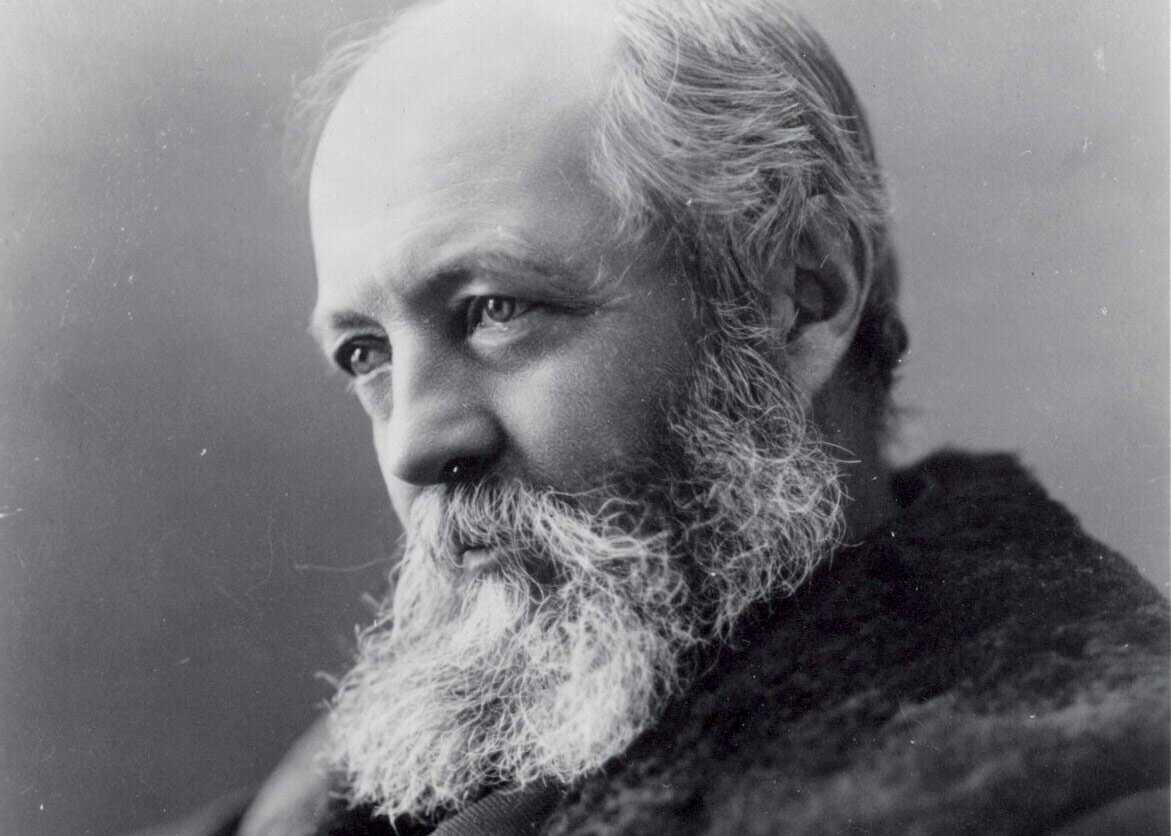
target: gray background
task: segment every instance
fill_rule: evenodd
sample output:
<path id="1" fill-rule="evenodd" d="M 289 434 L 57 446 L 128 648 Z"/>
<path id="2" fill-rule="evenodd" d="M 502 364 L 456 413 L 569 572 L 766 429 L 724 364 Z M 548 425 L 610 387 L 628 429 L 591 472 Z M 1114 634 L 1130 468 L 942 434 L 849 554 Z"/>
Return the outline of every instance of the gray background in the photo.
<path id="1" fill-rule="evenodd" d="M 0 2 L 0 695 L 0 832 L 7 834 L 109 833 L 148 822 L 260 778 L 329 691 L 314 672 L 340 670 L 356 623 L 367 617 L 359 595 L 379 590 L 394 532 L 358 405 L 346 402 L 303 331 L 314 284 L 301 196 L 284 181 L 279 161 L 281 124 L 292 77 L 310 71 L 326 33 L 379 9 L 377 2 L 77 2 Z M 912 344 L 899 393 L 908 415 L 895 457 L 905 462 L 942 443 L 1015 450 L 1098 536 L 1131 556 L 1165 590 L 1168 576 L 1168 168 L 1167 9 L 1163 2 L 822 1 L 805 5 L 839 52 L 869 108 L 892 182 Z"/>

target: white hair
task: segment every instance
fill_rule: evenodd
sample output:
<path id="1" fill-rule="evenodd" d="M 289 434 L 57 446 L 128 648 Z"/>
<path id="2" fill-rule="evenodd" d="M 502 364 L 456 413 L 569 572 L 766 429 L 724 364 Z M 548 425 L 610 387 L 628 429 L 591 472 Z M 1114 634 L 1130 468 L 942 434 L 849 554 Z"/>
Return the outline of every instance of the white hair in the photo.
<path id="1" fill-rule="evenodd" d="M 898 279 L 887 231 L 887 200 L 865 116 L 852 88 L 825 41 L 801 17 L 776 0 L 616 0 L 622 54 L 599 115 L 593 161 L 594 174 L 615 205 L 621 230 L 636 238 L 653 229 L 670 235 L 685 257 L 700 302 L 713 302 L 761 324 L 768 321 L 770 271 L 792 257 L 818 211 L 818 218 L 851 239 L 861 280 L 872 284 L 851 358 L 886 392 L 892 383 L 894 367 L 906 347 L 906 334 L 894 308 Z"/>

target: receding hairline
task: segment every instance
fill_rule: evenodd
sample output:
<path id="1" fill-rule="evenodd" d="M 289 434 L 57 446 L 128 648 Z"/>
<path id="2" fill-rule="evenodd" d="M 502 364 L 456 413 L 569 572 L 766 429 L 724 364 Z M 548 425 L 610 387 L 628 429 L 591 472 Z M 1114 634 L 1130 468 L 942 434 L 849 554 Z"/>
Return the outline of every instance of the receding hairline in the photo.
<path id="1" fill-rule="evenodd" d="M 619 36 L 623 57 L 616 61 L 608 93 L 597 106 L 589 144 L 591 177 L 613 207 L 620 234 L 632 241 L 653 227 L 714 260 L 696 260 L 697 279 L 720 270 L 747 288 L 763 265 L 790 251 L 806 220 L 803 195 L 834 189 L 840 218 L 860 239 L 873 285 L 851 354 L 883 393 L 891 388 L 895 366 L 906 348 L 906 333 L 897 313 L 898 267 L 889 243 L 886 197 L 865 115 L 835 57 L 815 29 L 785 3 L 766 0 L 616 0 L 610 5 L 624 29 Z M 712 117 L 754 121 L 761 115 L 753 109 L 762 94 L 777 108 L 784 97 L 803 98 L 806 117 L 816 123 L 806 134 L 807 154 L 789 168 L 762 157 L 744 136 L 704 159 L 687 157 L 687 147 L 669 144 L 673 137 L 652 122 L 656 118 L 674 118 L 681 138 L 709 142 L 702 134 Z M 452 0 L 410 0 L 399 4 L 376 27 L 334 51 L 299 99 L 301 113 L 312 113 L 315 139 L 353 76 L 394 32 L 403 13 Z M 757 190 L 760 206 L 736 213 L 745 205 L 730 193 L 712 202 L 702 201 L 703 189 L 719 186 L 718 180 L 702 180 L 704 164 L 721 174 L 729 156 L 743 157 L 741 171 L 724 184 L 758 171 L 753 155 L 775 173 L 762 175 L 781 187 L 779 191 Z M 779 67 L 784 84 L 737 90 L 737 74 L 728 72 L 743 49 L 765 55 Z M 691 73 L 721 73 L 727 88 L 692 89 L 691 110 L 679 103 L 680 89 Z M 720 299 L 737 292 L 732 282 L 721 280 L 722 286 L 695 287 L 698 296 Z M 772 225 L 759 224 L 749 216 L 763 210 L 774 214 Z M 658 83 L 639 77 L 649 60 Z M 692 43 L 693 51 L 681 61 L 680 38 Z M 302 144 L 302 175 L 314 146 Z M 799 184 L 810 176 L 829 176 L 822 185 Z M 721 111 L 734 102 L 739 114 Z M 632 101 L 639 113 L 622 112 Z M 800 121 L 798 134 L 812 124 Z M 674 164 L 674 178 L 664 170 Z M 722 140 L 736 137 L 734 128 Z"/>
<path id="2" fill-rule="evenodd" d="M 457 26 L 466 22 L 467 13 L 455 13 L 461 6 L 460 0 L 392 0 L 388 14 L 351 25 L 330 36 L 325 46 L 325 57 L 313 73 L 296 84 L 286 122 L 284 157 L 289 176 L 303 187 L 309 185 L 316 165 L 319 151 L 333 117 L 366 74 L 376 71 L 376 64 L 392 59 L 397 40 L 418 35 L 432 44 L 446 41 L 433 31 L 437 16 L 441 34 L 444 21 Z M 548 50 L 544 67 L 561 79 L 569 75 L 565 72 L 555 73 L 558 64 L 564 67 L 575 53 L 580 60 L 574 63 L 586 67 L 594 104 L 601 101 L 615 70 L 619 41 L 614 16 L 606 11 L 615 7 L 615 0 L 599 0 L 582 3 L 571 0 L 515 0 L 511 3 L 481 3 L 461 4 L 494 19 L 511 14 L 513 26 L 501 26 L 493 50 L 475 48 L 472 52 L 485 55 L 519 55 L 556 44 L 558 48 Z M 541 16 L 560 23 L 566 37 L 545 39 L 536 36 Z M 512 47 L 505 40 L 508 32 L 519 33 L 520 43 Z M 478 31 L 491 34 L 494 27 L 485 22 Z"/>

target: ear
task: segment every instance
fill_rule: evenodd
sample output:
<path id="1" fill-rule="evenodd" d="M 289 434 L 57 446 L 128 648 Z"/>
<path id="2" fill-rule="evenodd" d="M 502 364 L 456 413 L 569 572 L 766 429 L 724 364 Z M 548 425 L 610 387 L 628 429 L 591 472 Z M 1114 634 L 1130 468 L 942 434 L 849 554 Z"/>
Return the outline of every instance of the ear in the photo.
<path id="1" fill-rule="evenodd" d="M 831 218 L 824 208 L 824 198 L 818 197 L 812 213 L 812 219 L 798 243 L 797 251 L 790 262 L 779 266 L 774 284 L 773 305 L 774 323 L 784 336 L 786 361 L 791 380 L 810 402 L 832 377 L 851 345 L 870 289 L 868 276 L 861 274 L 852 236 L 848 228 Z"/>

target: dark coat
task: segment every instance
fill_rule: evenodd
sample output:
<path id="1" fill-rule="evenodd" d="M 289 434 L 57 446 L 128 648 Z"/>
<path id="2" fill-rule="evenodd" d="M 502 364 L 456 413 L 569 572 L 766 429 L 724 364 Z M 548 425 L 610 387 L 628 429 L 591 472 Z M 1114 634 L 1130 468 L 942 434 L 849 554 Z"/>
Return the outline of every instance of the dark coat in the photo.
<path id="1" fill-rule="evenodd" d="M 548 834 L 1033 834 L 1080 826 L 1091 832 L 1112 815 L 1111 832 L 1167 832 L 1166 793 L 1169 744 L 1168 688 L 1169 632 L 1168 603 L 1128 562 L 1096 542 L 1010 457 L 942 453 L 897 477 L 893 485 L 903 513 L 855 546 L 844 548 L 794 597 L 752 613 L 698 684 L 624 754 L 562 797 L 539 831 Z M 321 834 L 391 833 L 361 808 L 336 811 Z"/>

